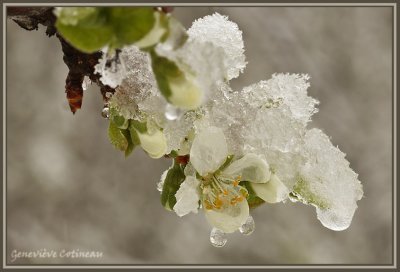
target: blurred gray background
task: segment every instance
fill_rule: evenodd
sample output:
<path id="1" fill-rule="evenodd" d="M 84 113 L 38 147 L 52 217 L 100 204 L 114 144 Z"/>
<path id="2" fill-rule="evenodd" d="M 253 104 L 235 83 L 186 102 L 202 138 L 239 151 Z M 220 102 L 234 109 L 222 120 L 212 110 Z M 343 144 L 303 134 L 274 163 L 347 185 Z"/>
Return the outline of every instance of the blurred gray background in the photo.
<path id="1" fill-rule="evenodd" d="M 98 88 L 93 85 L 85 92 L 82 109 L 74 116 L 70 113 L 64 91 L 67 68 L 63 62 L 60 44 L 56 38 L 46 38 L 43 28 L 30 32 L 24 30 L 11 21 L 7 22 L 7 257 L 14 249 L 19 251 L 75 249 L 83 251 L 103 251 L 102 259 L 18 259 L 15 263 L 208 264 L 387 264 L 392 262 L 392 166 L 391 161 L 392 143 L 392 8 L 344 7 L 289 7 L 221 8 L 175 8 L 174 15 L 189 27 L 194 19 L 216 12 L 227 15 L 238 24 L 243 33 L 248 65 L 244 73 L 232 83 L 236 89 L 271 77 L 274 72 L 310 73 L 311 79 L 310 94 L 321 102 L 312 125 L 323 129 L 344 152 L 363 184 L 365 196 L 360 202 L 350 228 L 342 232 L 335 232 L 325 228 L 317 220 L 314 208 L 294 203 L 265 205 L 253 211 L 257 230 L 249 237 L 238 234 L 230 235 L 226 247 L 217 249 L 210 245 L 209 236 L 210 227 L 201 213 L 180 218 L 160 205 L 156 184 L 161 174 L 171 164 L 168 159 L 152 160 L 139 148 L 127 159 L 107 141 L 107 121 L 100 116 L 102 101 Z"/>

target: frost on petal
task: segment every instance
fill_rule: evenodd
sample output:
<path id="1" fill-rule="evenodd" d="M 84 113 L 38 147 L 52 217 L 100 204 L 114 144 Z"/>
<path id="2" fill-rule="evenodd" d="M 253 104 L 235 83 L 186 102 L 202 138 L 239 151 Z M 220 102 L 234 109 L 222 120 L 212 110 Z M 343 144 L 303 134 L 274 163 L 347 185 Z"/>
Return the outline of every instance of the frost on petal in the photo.
<path id="1" fill-rule="evenodd" d="M 307 160 L 300 172 L 300 184 L 296 184 L 294 193 L 296 193 L 302 197 L 304 201 L 316 206 L 318 218 L 325 227 L 338 231 L 348 228 L 351 222 L 357 206 L 356 202 L 362 198 L 363 194 L 362 185 L 358 179 L 358 175 L 349 167 L 349 163 L 345 158 L 345 154 L 336 147 L 333 146 L 328 137 L 321 130 L 315 129 L 307 131 L 303 153 Z"/>
<path id="2" fill-rule="evenodd" d="M 225 161 L 228 155 L 228 150 L 227 145 L 223 131 L 221 129 L 214 127 L 210 127 L 198 133 L 195 137 L 191 148 L 190 155 L 190 160 L 194 167 L 200 175 L 205 176 L 210 173 L 215 172 Z"/>
<path id="3" fill-rule="evenodd" d="M 266 183 L 262 184 L 254 183 L 250 183 L 251 187 L 258 197 L 269 203 L 275 203 L 283 201 L 287 199 L 289 194 L 289 190 L 288 189 L 280 180 L 276 175 L 272 175 L 270 180 Z"/>
<path id="4" fill-rule="evenodd" d="M 241 180 L 257 183 L 264 183 L 269 181 L 271 174 L 268 163 L 263 159 L 261 157 L 254 154 L 247 154 L 241 158 L 231 163 L 221 174 L 221 175 L 229 177 L 234 177 L 241 176 Z"/>
<path id="5" fill-rule="evenodd" d="M 179 189 L 175 195 L 177 201 L 173 208 L 177 215 L 181 217 L 191 212 L 197 213 L 199 206 L 199 198 L 198 187 L 200 183 L 196 178 L 192 176 L 188 176 L 182 184 L 181 184 Z"/>
<path id="6" fill-rule="evenodd" d="M 207 219 L 211 225 L 227 233 L 231 233 L 235 231 L 241 227 L 246 221 L 249 215 L 249 207 L 247 201 L 242 201 L 233 206 L 226 209 L 221 210 L 221 212 L 212 210 L 205 210 L 205 214 Z"/>
<path id="7" fill-rule="evenodd" d="M 244 51 L 244 45 L 242 37 L 242 31 L 240 31 L 236 23 L 229 21 L 227 16 L 223 16 L 217 13 L 196 20 L 188 31 L 189 39 L 191 39 L 203 42 L 211 42 L 214 46 L 223 48 L 223 56 L 225 65 L 227 68 L 227 80 L 238 77 L 246 66 Z"/>

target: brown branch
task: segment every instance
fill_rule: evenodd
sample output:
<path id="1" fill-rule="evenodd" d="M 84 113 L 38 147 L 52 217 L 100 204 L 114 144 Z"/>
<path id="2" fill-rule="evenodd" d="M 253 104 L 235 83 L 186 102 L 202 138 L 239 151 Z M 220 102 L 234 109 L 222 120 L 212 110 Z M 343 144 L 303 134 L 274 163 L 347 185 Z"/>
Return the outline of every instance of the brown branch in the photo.
<path id="1" fill-rule="evenodd" d="M 66 80 L 65 90 L 67 99 L 71 109 L 71 112 L 74 113 L 81 108 L 83 96 L 82 81 L 83 83 L 84 76 L 88 76 L 92 82 L 96 83 L 100 88 L 101 93 L 105 102 L 108 100 L 106 93 L 114 93 L 116 90 L 101 83 L 99 74 L 94 74 L 94 66 L 98 63 L 98 59 L 103 55 L 100 51 L 92 54 L 87 54 L 79 51 L 69 44 L 57 31 L 55 27 L 56 18 L 51 7 L 7 7 L 7 16 L 14 21 L 21 27 L 27 30 L 37 30 L 39 24 L 46 26 L 46 33 L 49 37 L 55 34 L 60 41 L 64 55 L 63 59 L 69 70 Z"/>
<path id="2" fill-rule="evenodd" d="M 64 54 L 63 59 L 69 70 L 66 80 L 65 90 L 68 102 L 72 112 L 75 113 L 82 105 L 83 93 L 82 84 L 84 76 L 88 76 L 92 82 L 96 83 L 100 88 L 101 93 L 103 97 L 103 101 L 107 102 L 108 98 L 107 93 L 114 93 L 115 89 L 101 83 L 99 74 L 94 74 L 94 66 L 98 63 L 98 59 L 103 55 L 100 51 L 92 54 L 87 54 L 79 51 L 69 44 L 57 31 L 55 26 L 56 18 L 53 12 L 54 7 L 7 7 L 7 17 L 13 20 L 21 27 L 27 30 L 37 30 L 39 24 L 46 26 L 46 33 L 49 37 L 55 35 L 60 40 L 62 48 Z M 155 8 L 167 13 L 171 13 L 174 7 L 157 7 Z"/>

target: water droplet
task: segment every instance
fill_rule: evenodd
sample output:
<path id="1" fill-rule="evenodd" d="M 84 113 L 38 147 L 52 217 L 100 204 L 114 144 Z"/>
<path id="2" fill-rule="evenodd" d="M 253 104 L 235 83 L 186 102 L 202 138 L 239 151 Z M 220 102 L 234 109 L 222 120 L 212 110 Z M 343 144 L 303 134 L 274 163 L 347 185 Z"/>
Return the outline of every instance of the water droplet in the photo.
<path id="1" fill-rule="evenodd" d="M 91 81 L 89 77 L 85 76 L 84 77 L 82 84 L 82 88 L 84 91 L 88 89 L 88 88 L 91 83 Z"/>
<path id="2" fill-rule="evenodd" d="M 174 121 L 172 120 L 177 120 L 179 118 L 183 115 L 183 111 L 180 109 L 170 104 L 167 104 L 165 111 L 165 117 L 169 120 Z"/>
<path id="3" fill-rule="evenodd" d="M 213 228 L 211 231 L 210 236 L 210 240 L 211 244 L 215 247 L 223 247 L 226 243 L 227 242 L 226 233 L 216 228 Z"/>
<path id="4" fill-rule="evenodd" d="M 254 232 L 255 228 L 255 223 L 253 218 L 250 214 L 249 216 L 245 222 L 239 229 L 240 232 L 245 235 L 249 235 Z"/>
<path id="5" fill-rule="evenodd" d="M 102 117 L 108 119 L 110 115 L 109 111 L 109 107 L 105 106 L 107 107 L 104 107 L 101 113 Z"/>

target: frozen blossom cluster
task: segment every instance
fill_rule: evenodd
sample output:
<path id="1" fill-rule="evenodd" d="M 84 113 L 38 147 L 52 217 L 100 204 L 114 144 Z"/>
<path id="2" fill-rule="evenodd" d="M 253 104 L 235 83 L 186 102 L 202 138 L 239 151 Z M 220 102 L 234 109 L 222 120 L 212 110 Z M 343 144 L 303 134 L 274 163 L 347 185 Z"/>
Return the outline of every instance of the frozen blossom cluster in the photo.
<path id="1" fill-rule="evenodd" d="M 190 29 L 181 34 L 181 28 L 171 28 L 171 37 L 157 44 L 152 52 L 147 52 L 134 45 L 123 48 L 120 57 L 124 66 L 125 74 L 108 103 L 109 109 L 133 125 L 138 144 L 153 158 L 172 157 L 173 164 L 162 176 L 158 185 L 163 206 L 181 216 L 202 211 L 212 227 L 210 239 L 214 246 L 223 246 L 226 242 L 226 234 L 238 231 L 249 235 L 254 229 L 254 221 L 250 214 L 251 209 L 265 202 L 272 203 L 293 201 L 315 206 L 318 218 L 325 227 L 336 231 L 348 228 L 363 192 L 358 176 L 350 167 L 344 153 L 332 144 L 328 136 L 318 129 L 309 129 L 308 124 L 317 110 L 318 101 L 307 94 L 310 77 L 304 74 L 275 74 L 270 78 L 238 90 L 232 90 L 228 82 L 242 73 L 246 65 L 242 35 L 237 25 L 226 17 L 217 13 L 195 21 Z M 174 69 L 174 74 L 161 75 L 154 64 L 165 65 L 166 73 Z M 187 35 L 184 42 L 179 42 L 183 35 Z M 160 89 L 167 86 L 167 94 Z"/>

